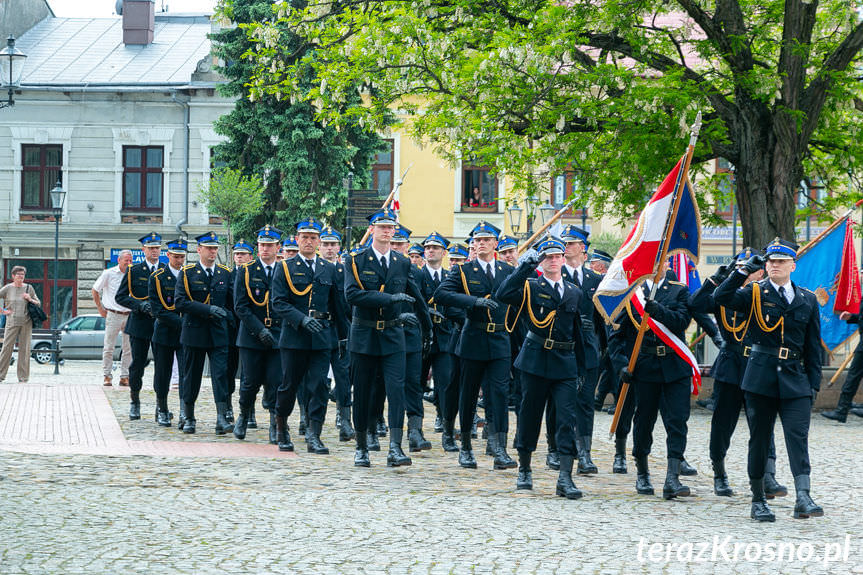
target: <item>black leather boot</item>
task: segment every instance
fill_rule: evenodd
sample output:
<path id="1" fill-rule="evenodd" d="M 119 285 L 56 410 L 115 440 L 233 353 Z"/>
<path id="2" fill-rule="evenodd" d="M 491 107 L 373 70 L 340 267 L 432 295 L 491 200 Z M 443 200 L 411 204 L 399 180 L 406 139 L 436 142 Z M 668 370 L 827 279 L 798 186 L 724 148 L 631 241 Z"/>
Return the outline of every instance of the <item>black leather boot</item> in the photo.
<path id="1" fill-rule="evenodd" d="M 422 418 L 419 418 L 418 427 L 420 442 L 420 446 L 421 450 L 430 450 L 432 447 L 432 443 L 424 437 L 422 426 Z"/>
<path id="2" fill-rule="evenodd" d="M 572 470 L 574 459 L 573 455 L 560 454 L 560 469 L 556 489 L 556 494 L 572 500 L 581 498 L 583 494 L 575 485 L 572 478 Z"/>
<path id="3" fill-rule="evenodd" d="M 390 434 L 389 451 L 387 455 L 387 466 L 391 467 L 408 466 L 412 464 L 411 459 L 403 452 L 401 444 L 403 437 L 403 430 L 394 428 L 389 430 Z"/>
<path id="4" fill-rule="evenodd" d="M 368 451 L 380 451 L 380 445 L 377 433 L 373 431 L 367 432 L 367 447 Z"/>
<path id="5" fill-rule="evenodd" d="M 854 415 L 859 417 L 863 417 L 863 408 L 853 408 L 848 412 Z"/>
<path id="6" fill-rule="evenodd" d="M 594 474 L 598 473 L 598 467 L 592 462 L 590 453 L 592 444 L 592 436 L 583 436 L 578 443 L 580 443 L 580 449 L 578 452 L 578 457 L 577 474 Z"/>
<path id="7" fill-rule="evenodd" d="M 225 416 L 227 421 L 232 424 L 235 423 L 235 419 L 234 414 L 232 402 L 230 396 L 227 402 L 227 407 Z"/>
<path id="8" fill-rule="evenodd" d="M 315 421 L 310 421 L 307 427 L 306 434 L 307 452 L 322 455 L 329 454 L 329 450 L 323 443 L 320 438 L 321 431 L 322 433 L 323 422 Z"/>
<path id="9" fill-rule="evenodd" d="M 517 490 L 532 490 L 533 486 L 532 478 L 531 459 L 531 452 L 522 450 L 518 451 L 518 472 L 516 486 Z"/>
<path id="10" fill-rule="evenodd" d="M 183 430 L 184 433 L 189 434 L 194 434 L 196 431 L 196 422 L 194 410 L 194 403 L 185 403 L 185 424 Z"/>
<path id="11" fill-rule="evenodd" d="M 443 448 L 445 452 L 456 452 L 460 450 L 454 438 L 454 421 L 450 420 L 445 420 L 443 423 L 443 431 L 441 439 Z"/>
<path id="12" fill-rule="evenodd" d="M 226 418 L 227 410 L 227 403 L 221 402 L 216 404 L 217 412 L 217 421 L 215 427 L 215 434 L 222 435 L 233 431 L 233 424 L 229 423 Z"/>
<path id="13" fill-rule="evenodd" d="M 416 416 L 410 416 L 408 419 L 408 432 L 409 452 L 418 452 L 422 450 L 422 441 L 420 428 L 422 421 L 422 419 Z"/>
<path id="14" fill-rule="evenodd" d="M 477 463 L 472 450 L 471 440 L 469 436 L 470 435 L 462 434 L 461 447 L 458 460 L 460 466 L 464 468 L 477 469 Z"/>
<path id="15" fill-rule="evenodd" d="M 278 443 L 278 436 L 276 418 L 275 411 L 271 409 L 269 412 L 269 431 L 268 429 L 269 437 L 269 443 L 274 445 Z"/>
<path id="16" fill-rule="evenodd" d="M 626 460 L 626 437 L 615 436 L 615 452 L 612 471 L 616 474 L 625 474 L 628 472 Z"/>
<path id="17" fill-rule="evenodd" d="M 305 409 L 304 405 L 300 402 L 298 405 L 299 408 L 300 418 L 298 426 L 298 434 L 301 436 L 305 436 L 307 425 Z"/>
<path id="18" fill-rule="evenodd" d="M 694 476 L 698 474 L 697 469 L 692 466 L 682 457 L 680 468 L 680 475 L 685 476 Z"/>
<path id="19" fill-rule="evenodd" d="M 386 423 L 383 417 L 379 417 L 376 424 L 376 432 L 378 437 L 387 437 L 388 428 Z"/>
<path id="20" fill-rule="evenodd" d="M 775 522 L 775 515 L 770 509 L 766 501 L 763 478 L 754 479 L 750 478 L 750 486 L 752 494 L 750 517 L 760 522 Z"/>
<path id="21" fill-rule="evenodd" d="M 553 470 L 560 470 L 560 459 L 559 454 L 556 450 L 552 451 L 550 450 L 547 455 L 546 459 L 546 463 L 547 467 Z"/>
<path id="22" fill-rule="evenodd" d="M 726 474 L 724 459 L 720 460 L 713 460 L 712 465 L 714 473 L 714 491 L 717 496 L 729 497 L 734 495 L 733 491 L 728 482 L 727 473 Z"/>
<path id="23" fill-rule="evenodd" d="M 253 404 L 249 409 L 249 415 L 247 421 L 247 429 L 258 429 L 258 424 L 256 418 L 255 406 Z"/>
<path id="24" fill-rule="evenodd" d="M 233 433 L 236 439 L 241 440 L 245 438 L 247 429 L 249 413 L 249 408 L 240 405 L 240 411 L 234 425 Z"/>
<path id="25" fill-rule="evenodd" d="M 157 398 L 156 422 L 158 426 L 165 427 L 171 427 L 171 421 L 168 414 L 167 403 L 167 397 Z"/>
<path id="26" fill-rule="evenodd" d="M 637 473 L 636 487 L 637 493 L 644 495 L 654 495 L 654 489 L 651 483 L 650 478 L 647 456 L 641 456 L 635 458 Z"/>
<path id="27" fill-rule="evenodd" d="M 832 420 L 842 423 L 846 422 L 848 413 L 851 408 L 853 398 L 852 394 L 843 391 L 840 395 L 836 409 L 831 411 L 822 412 L 821 415 L 826 418 Z"/>
<path id="28" fill-rule="evenodd" d="M 434 432 L 439 433 L 443 432 L 444 428 L 444 424 L 442 419 L 440 415 L 439 415 L 435 417 L 434 427 Z"/>
<path id="29" fill-rule="evenodd" d="M 679 479 L 681 463 L 682 459 L 672 458 L 667 458 L 667 472 L 663 488 L 663 498 L 667 500 L 679 497 L 686 497 L 691 495 L 690 488 L 682 484 Z"/>
<path id="30" fill-rule="evenodd" d="M 178 425 L 178 429 L 182 431 L 184 428 L 186 421 L 185 407 L 185 403 L 181 399 L 180 403 L 179 412 Z"/>
<path id="31" fill-rule="evenodd" d="M 285 417 L 275 415 L 277 442 L 279 451 L 294 451 L 294 445 L 291 439 L 288 425 Z"/>
<path id="32" fill-rule="evenodd" d="M 508 455 L 506 450 L 507 442 L 507 432 L 495 432 L 496 437 L 494 459 L 494 469 L 501 470 L 515 468 L 519 465 Z"/>
<path id="33" fill-rule="evenodd" d="M 482 439 L 486 440 L 485 456 L 494 457 L 496 449 L 497 435 L 491 434 L 483 433 Z M 484 431 L 488 429 L 487 427 L 483 427 Z"/>
<path id="34" fill-rule="evenodd" d="M 788 492 L 787 487 L 777 482 L 775 478 L 775 459 L 768 458 L 765 468 L 764 482 L 763 484 L 766 497 L 768 500 L 777 497 L 787 496 Z"/>
<path id="35" fill-rule="evenodd" d="M 796 501 L 793 514 L 793 518 L 800 518 L 805 519 L 811 517 L 820 517 L 824 515 L 823 509 L 814 502 L 810 496 L 810 477 L 807 475 L 801 475 L 794 478 L 796 494 Z"/>
<path id="36" fill-rule="evenodd" d="M 129 420 L 140 420 L 140 400 L 138 392 L 132 391 L 130 395 L 131 397 L 129 415 Z"/>
<path id="37" fill-rule="evenodd" d="M 370 462 L 367 441 L 368 433 L 364 432 L 356 432 L 356 446 L 354 462 L 354 466 L 361 467 L 370 467 Z"/>
<path id="38" fill-rule="evenodd" d="M 351 424 L 351 410 L 350 406 L 342 406 L 337 408 L 340 416 L 339 427 L 339 441 L 346 442 L 355 439 L 356 434 Z"/>

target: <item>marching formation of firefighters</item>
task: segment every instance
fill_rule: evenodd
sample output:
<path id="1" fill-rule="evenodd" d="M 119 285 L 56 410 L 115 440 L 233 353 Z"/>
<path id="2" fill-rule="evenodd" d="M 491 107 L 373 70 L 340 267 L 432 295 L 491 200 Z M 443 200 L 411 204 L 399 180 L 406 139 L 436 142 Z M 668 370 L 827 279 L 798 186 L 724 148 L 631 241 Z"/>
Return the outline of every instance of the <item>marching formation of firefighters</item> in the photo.
<path id="1" fill-rule="evenodd" d="M 432 376 L 440 446 L 464 468 L 478 467 L 474 442 L 479 422 L 494 469 L 517 469 L 516 489 L 533 489 L 532 460 L 544 419 L 549 450 L 544 463 L 559 472 L 555 493 L 571 500 L 583 497 L 572 476 L 599 472 L 591 454 L 595 405 L 622 382 L 631 384 L 616 431 L 613 473 L 627 473 L 626 442 L 630 430 L 638 494 L 654 494 L 648 461 L 658 414 L 666 430 L 667 469 L 661 492 L 666 500 L 692 494 L 680 477 L 697 473 L 685 460 L 692 374 L 689 366 L 651 330 L 646 330 L 633 371 L 627 366 L 643 317 L 629 304 L 609 327 L 595 310 L 593 296 L 612 257 L 596 249 L 588 260 L 589 232 L 567 225 L 557 237 L 545 235 L 519 261 L 516 241 L 485 221 L 475 224 L 466 247 L 433 232 L 419 244 L 410 245 L 410 231 L 399 224 L 393 211 L 385 208 L 370 216 L 370 242 L 342 255 L 340 233 L 311 218 L 299 222 L 289 236 L 270 225 L 258 230 L 256 247 L 242 242 L 234 246 L 235 269 L 216 263 L 220 240 L 212 231 L 197 237 L 198 263 L 185 265 L 187 242 L 180 238 L 166 243 L 168 264 L 157 263 L 162 241 L 156 233 L 141 238 L 148 260 L 129 267 L 116 301 L 132 310 L 127 329 L 132 339 L 130 419 L 140 419 L 140 393 L 148 349 L 153 348 L 157 425 L 171 427 L 173 416 L 168 407 L 171 373 L 175 358 L 180 370 L 178 430 L 191 434 L 199 429 L 195 408 L 207 357 L 216 411 L 215 432 L 243 439 L 257 424 L 255 408 L 260 390 L 263 409 L 269 413 L 269 440 L 281 451 L 295 450 L 288 419 L 297 405 L 308 453 L 328 454 L 321 435 L 332 393 L 337 406 L 336 419 L 340 441 L 355 441 L 354 465 L 368 468 L 380 437 L 389 434 L 387 466 L 412 465 L 407 453 L 433 448 L 423 431 L 425 382 Z M 742 407 L 750 432 L 748 468 L 753 520 L 775 521 L 766 500 L 788 493 L 777 481 L 773 432 L 776 415 L 780 416 L 796 493 L 794 518 L 824 515 L 810 496 L 808 433 L 811 408 L 821 377 L 819 313 L 814 294 L 790 282 L 798 246 L 778 238 L 762 251 L 746 249 L 731 266 L 722 266 L 692 297 L 671 271 L 655 286 L 648 280 L 644 311 L 681 339 L 694 316 L 714 314 L 721 349 L 713 371 L 717 392 L 709 444 L 716 496 L 733 495 L 724 461 Z M 511 404 L 518 414 L 514 438 L 509 429 Z M 240 379 L 236 416 L 232 400 L 238 368 Z"/>

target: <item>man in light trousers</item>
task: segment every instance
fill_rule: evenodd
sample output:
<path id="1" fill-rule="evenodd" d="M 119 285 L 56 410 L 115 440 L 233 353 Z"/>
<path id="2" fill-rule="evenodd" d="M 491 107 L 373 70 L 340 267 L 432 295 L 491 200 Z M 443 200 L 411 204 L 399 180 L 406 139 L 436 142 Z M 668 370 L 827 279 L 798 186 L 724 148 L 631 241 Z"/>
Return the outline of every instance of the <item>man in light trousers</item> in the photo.
<path id="1" fill-rule="evenodd" d="M 118 265 L 104 270 L 92 287 L 93 298 L 100 315 L 105 318 L 105 331 L 102 360 L 104 380 L 104 386 L 112 386 L 112 377 L 113 355 L 118 334 L 122 334 L 122 349 L 120 379 L 119 386 L 129 386 L 129 368 L 131 361 L 130 337 L 124 333 L 125 324 L 129 317 L 130 310 L 118 304 L 115 299 L 120 283 L 124 279 L 128 267 L 132 261 L 132 254 L 130 250 L 123 250 L 118 257 Z"/>

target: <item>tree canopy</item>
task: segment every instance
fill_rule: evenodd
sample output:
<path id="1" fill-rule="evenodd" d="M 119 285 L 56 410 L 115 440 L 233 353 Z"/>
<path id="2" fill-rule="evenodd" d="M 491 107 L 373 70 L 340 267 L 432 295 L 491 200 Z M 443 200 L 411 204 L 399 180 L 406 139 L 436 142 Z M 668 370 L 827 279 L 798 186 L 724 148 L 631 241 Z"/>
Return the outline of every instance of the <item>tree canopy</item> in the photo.
<path id="1" fill-rule="evenodd" d="M 253 47 L 242 26 L 271 19 L 273 4 L 271 0 L 223 0 L 219 6 L 222 21 L 236 24 L 213 35 L 215 53 L 225 62 L 221 70 L 228 80 L 220 89 L 224 95 L 238 97 L 235 109 L 216 121 L 216 131 L 229 139 L 215 148 L 216 160 L 249 176 L 256 175 L 264 182 L 265 201 L 261 209 L 243 214 L 230 223 L 237 235 L 252 238 L 256 229 L 265 223 L 273 223 L 288 233 L 301 218 L 313 216 L 337 228 L 345 227 L 347 191 L 344 183 L 349 173 L 354 173 L 355 187 L 368 186 L 370 182 L 370 167 L 382 140 L 372 131 L 349 119 L 336 126 L 316 118 L 313 106 L 296 98 L 282 98 L 282 94 L 262 94 L 251 92 L 249 86 L 255 72 L 255 63 L 242 56 Z M 292 34 L 287 26 L 278 24 L 279 35 L 276 46 L 286 54 L 294 54 L 285 63 L 303 62 L 308 45 Z M 303 67 L 302 75 L 305 86 L 318 83 L 314 67 Z M 344 106 L 356 105 L 361 99 L 354 89 L 352 98 L 346 98 Z"/>
<path id="2" fill-rule="evenodd" d="M 862 92 L 859 66 L 863 32 L 858 6 L 846 0 L 602 0 L 311 0 L 274 3 L 273 12 L 245 27 L 255 47 L 246 54 L 254 70 L 250 88 L 251 98 L 277 97 L 311 103 L 321 120 L 339 126 L 357 123 L 378 129 L 389 124 L 391 109 L 406 114 L 405 130 L 452 161 L 467 157 L 506 173 L 520 194 L 532 194 L 544 177 L 574 170 L 580 184 L 578 193 L 599 213 L 630 217 L 684 152 L 689 124 L 700 109 L 705 119 L 694 162 L 723 157 L 735 166 L 735 187 L 719 185 L 718 177 L 701 188 L 702 213 L 711 218 L 707 195 L 721 202 L 723 188 L 736 195 L 746 244 L 759 246 L 775 236 L 793 237 L 799 181 L 826 186 L 834 194 L 822 209 L 860 196 Z M 285 32 L 302 41 L 291 49 L 281 40 Z M 308 81 L 308 69 L 314 70 L 315 81 Z M 358 87 L 365 97 L 356 101 Z"/>

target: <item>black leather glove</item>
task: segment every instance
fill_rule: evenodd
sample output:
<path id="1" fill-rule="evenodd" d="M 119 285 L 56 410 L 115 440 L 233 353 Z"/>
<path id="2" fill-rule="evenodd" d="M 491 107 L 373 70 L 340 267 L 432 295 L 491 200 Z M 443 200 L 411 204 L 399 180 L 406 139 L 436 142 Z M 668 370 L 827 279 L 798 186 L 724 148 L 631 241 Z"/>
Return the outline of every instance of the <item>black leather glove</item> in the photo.
<path id="1" fill-rule="evenodd" d="M 257 334 L 257 339 L 264 345 L 269 348 L 275 347 L 276 342 L 275 338 L 272 333 L 269 329 L 265 327 Z"/>
<path id="2" fill-rule="evenodd" d="M 439 318 L 442 321 L 446 319 L 445 317 L 440 311 L 430 308 L 429 311 L 430 316 Z"/>
<path id="3" fill-rule="evenodd" d="M 626 366 L 620 370 L 619 375 L 619 380 L 623 383 L 631 384 L 633 381 L 633 376 L 631 372 L 630 372 Z"/>
<path id="4" fill-rule="evenodd" d="M 151 305 L 148 300 L 144 300 L 139 306 L 138 311 L 153 317 L 153 313 Z"/>
<path id="5" fill-rule="evenodd" d="M 721 284 L 728 276 L 732 268 L 727 265 L 721 265 L 718 269 L 710 278 L 713 283 L 717 285 Z"/>
<path id="6" fill-rule="evenodd" d="M 496 311 L 499 307 L 499 303 L 491 298 L 477 298 L 477 300 L 474 304 L 474 308 L 485 308 L 491 311 Z"/>
<path id="7" fill-rule="evenodd" d="M 391 303 L 405 303 L 412 304 L 416 301 L 413 297 L 405 293 L 399 293 L 395 294 L 391 294 Z"/>
<path id="8" fill-rule="evenodd" d="M 213 305 L 209 305 L 209 311 L 210 317 L 221 319 L 225 319 L 228 315 L 226 310 L 221 307 Z"/>
<path id="9" fill-rule="evenodd" d="M 432 337 L 429 335 L 423 337 L 422 348 L 422 353 L 427 355 L 430 351 L 432 344 Z"/>
<path id="10" fill-rule="evenodd" d="M 313 334 L 321 333 L 324 329 L 324 325 L 318 320 L 307 316 L 302 319 L 301 327 Z"/>
<path id="11" fill-rule="evenodd" d="M 414 313 L 406 312 L 398 315 L 398 319 L 406 326 L 418 327 L 420 324 L 418 319 Z"/>
<path id="12" fill-rule="evenodd" d="M 756 254 L 749 258 L 743 265 L 740 269 L 748 275 L 753 273 L 764 268 L 766 261 L 761 255 Z"/>
<path id="13" fill-rule="evenodd" d="M 338 355 L 340 359 L 345 357 L 347 353 L 347 339 L 341 339 L 343 340 L 339 340 L 338 347 Z"/>
<path id="14" fill-rule="evenodd" d="M 717 332 L 714 336 L 710 337 L 716 347 L 720 350 L 724 344 L 724 340 L 719 332 Z"/>
<path id="15" fill-rule="evenodd" d="M 520 264 L 528 267 L 532 269 L 536 269 L 540 263 L 542 259 L 539 253 L 534 250 L 532 250 L 524 256 Z"/>
<path id="16" fill-rule="evenodd" d="M 663 313 L 664 308 L 654 300 L 647 300 L 644 305 L 645 312 L 651 316 L 657 317 Z"/>

